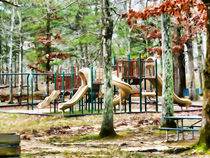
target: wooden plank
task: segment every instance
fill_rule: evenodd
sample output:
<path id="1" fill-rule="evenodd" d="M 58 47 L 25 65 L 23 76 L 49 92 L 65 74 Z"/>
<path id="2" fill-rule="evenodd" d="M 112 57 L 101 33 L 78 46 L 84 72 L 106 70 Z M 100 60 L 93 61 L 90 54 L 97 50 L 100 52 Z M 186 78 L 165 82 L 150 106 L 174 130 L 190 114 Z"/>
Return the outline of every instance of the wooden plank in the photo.
<path id="1" fill-rule="evenodd" d="M 0 133 L 0 157 L 16 156 L 20 155 L 21 151 L 21 149 L 19 145 L 20 143 L 20 135 L 15 133 Z"/>
<path id="2" fill-rule="evenodd" d="M 6 145 L 19 144 L 20 142 L 20 135 L 19 135 L 15 133 L 0 133 L 0 145 Z"/>
<path id="3" fill-rule="evenodd" d="M 160 130 L 175 131 L 200 131 L 200 129 L 196 129 L 184 128 L 157 128 Z"/>

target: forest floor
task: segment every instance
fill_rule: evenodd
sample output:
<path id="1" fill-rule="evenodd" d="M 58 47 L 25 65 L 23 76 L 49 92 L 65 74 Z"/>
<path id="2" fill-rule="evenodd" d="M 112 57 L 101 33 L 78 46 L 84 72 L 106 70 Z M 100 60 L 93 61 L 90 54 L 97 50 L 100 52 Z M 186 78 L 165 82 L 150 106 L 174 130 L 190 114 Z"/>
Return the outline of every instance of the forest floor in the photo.
<path id="1" fill-rule="evenodd" d="M 169 132 L 169 136 L 170 142 L 166 142 L 165 132 L 157 130 L 160 124 L 161 113 L 149 113 L 127 114 L 114 114 L 114 128 L 118 136 L 114 138 L 99 138 L 98 136 L 102 120 L 102 115 L 97 115 L 67 118 L 60 116 L 43 116 L 19 114 L 0 113 L 0 126 L 1 132 L 18 132 L 21 136 L 21 157 L 83 157 L 139 157 L 202 157 L 209 157 L 209 154 L 205 155 L 200 151 L 193 149 L 189 149 L 188 147 L 195 143 L 199 137 L 199 132 L 195 132 L 195 138 L 192 140 L 192 133 L 188 132 L 185 132 L 185 141 L 180 138 L 179 142 L 175 142 L 176 136 L 176 132 Z M 182 112 L 175 114 L 184 116 L 193 115 L 201 115 L 201 111 L 197 111 L 192 113 L 188 112 Z"/>
<path id="2" fill-rule="evenodd" d="M 185 140 L 180 139 L 178 142 L 174 141 L 176 138 L 176 132 L 169 132 L 169 137 L 170 141 L 166 143 L 166 138 L 165 131 L 158 130 L 161 118 L 161 113 L 154 113 L 156 107 L 153 105 L 148 105 L 148 111 L 152 111 L 154 112 L 130 114 L 114 114 L 114 128 L 118 136 L 114 138 L 99 138 L 98 135 L 99 134 L 102 120 L 102 115 L 92 115 L 77 117 L 65 118 L 59 114 L 58 116 L 46 116 L 22 114 L 17 113 L 37 113 L 39 112 L 35 106 L 34 110 L 27 110 L 27 106 L 11 107 L 0 107 L 0 133 L 9 132 L 16 132 L 21 134 L 21 157 L 57 157 L 55 158 L 64 157 L 126 157 L 164 157 L 194 157 L 198 158 L 203 157 L 209 157 L 209 154 L 205 155 L 201 151 L 191 148 L 192 144 L 195 144 L 199 137 L 199 132 L 195 132 L 195 138 L 191 139 L 193 134 L 189 132 L 185 132 Z M 182 111 L 180 107 L 174 106 L 176 112 L 175 115 L 186 116 L 202 116 L 201 111 L 202 107 L 196 106 L 187 108 Z M 139 104 L 132 104 L 132 111 L 139 111 Z M 1 91 L 0 96 L 8 96 L 5 89 Z M 202 105 L 202 101 L 193 102 L 193 105 Z M 49 108 L 48 108 L 41 112 L 50 112 Z M 6 102 L 2 102 L 0 105 L 5 105 Z M 161 106 L 159 106 L 159 111 L 161 111 Z M 140 100 L 136 98 L 138 102 Z M 41 100 L 35 100 L 39 102 Z M 143 111 L 145 110 L 143 106 Z"/>

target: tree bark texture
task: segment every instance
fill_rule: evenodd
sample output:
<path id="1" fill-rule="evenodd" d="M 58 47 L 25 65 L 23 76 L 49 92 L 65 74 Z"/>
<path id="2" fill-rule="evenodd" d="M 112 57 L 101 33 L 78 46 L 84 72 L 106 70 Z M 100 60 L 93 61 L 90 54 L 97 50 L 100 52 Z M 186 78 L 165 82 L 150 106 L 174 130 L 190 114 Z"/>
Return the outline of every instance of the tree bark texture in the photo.
<path id="1" fill-rule="evenodd" d="M 1 34 L 0 36 L 0 73 L 3 73 L 2 64 L 4 63 L 1 62 L 3 57 L 2 48 L 2 43 Z M 0 86 L 2 83 L 2 77 L 4 76 L 0 75 Z"/>
<path id="2" fill-rule="evenodd" d="M 19 10 L 17 10 L 17 14 L 19 19 L 19 35 L 20 33 L 19 38 L 20 41 L 19 42 L 19 73 L 23 73 L 23 44 L 22 29 L 22 19 L 21 14 Z M 19 78 L 18 94 L 21 96 L 22 95 L 23 83 L 23 76 L 21 75 L 18 76 Z"/>
<path id="3" fill-rule="evenodd" d="M 163 12 L 161 16 L 162 32 L 162 52 L 163 72 L 163 79 L 162 98 L 162 120 L 161 125 L 164 127 L 171 127 L 175 126 L 175 125 L 174 121 L 164 119 L 165 116 L 172 116 L 174 115 L 173 98 L 174 87 L 173 78 L 173 64 L 172 45 L 172 32 L 170 24 L 171 24 L 170 16 L 164 13 Z"/>
<path id="4" fill-rule="evenodd" d="M 12 73 L 12 67 L 13 51 L 13 32 L 14 28 L 15 12 L 15 7 L 12 8 L 11 23 L 10 33 L 9 46 L 9 73 Z M 9 75 L 9 89 L 10 93 L 9 98 L 9 103 L 13 103 L 13 76 L 11 75 Z"/>
<path id="5" fill-rule="evenodd" d="M 104 18 L 104 29 L 102 33 L 103 46 L 104 64 L 104 84 L 105 88 L 104 101 L 104 106 L 105 106 L 103 114 L 103 119 L 101 128 L 100 133 L 100 137 L 115 136 L 116 134 L 114 130 L 113 121 L 113 98 L 112 79 L 112 52 L 111 48 L 113 29 L 113 20 L 111 16 L 111 11 L 110 4 L 109 0 L 101 0 L 102 4 L 102 15 Z"/>
<path id="6" fill-rule="evenodd" d="M 203 62 L 202 55 L 203 57 L 202 44 L 202 39 L 201 42 L 197 45 L 198 47 L 198 57 L 197 62 L 198 68 L 199 82 L 199 94 L 202 95 L 203 95 Z"/>
<path id="7" fill-rule="evenodd" d="M 175 73 L 174 80 L 174 90 L 176 94 L 179 94 L 179 85 L 178 87 L 179 83 L 179 69 L 178 60 L 179 54 L 174 54 L 174 75 Z"/>
<path id="8" fill-rule="evenodd" d="M 49 54 L 51 53 L 51 47 L 50 42 L 51 44 L 50 39 L 51 41 L 50 28 L 51 30 L 50 26 L 51 18 L 51 14 L 49 13 L 47 13 L 47 19 L 46 28 L 46 32 L 47 36 L 48 44 L 46 47 L 46 54 L 49 58 Z M 47 74 L 46 85 L 46 92 L 48 96 L 49 94 L 49 77 Z M 50 59 L 48 59 L 46 65 L 46 70 L 49 71 L 50 71 L 51 68 L 50 63 Z"/>
<path id="9" fill-rule="evenodd" d="M 185 68 L 185 56 L 184 52 L 180 52 L 180 53 L 178 57 L 179 74 L 178 77 L 179 75 L 179 81 L 180 81 L 178 86 L 180 87 L 178 88 L 179 90 L 178 96 L 180 97 L 184 97 L 184 96 L 183 92 L 185 88 L 186 90 L 186 75 L 185 71 L 186 73 Z"/>
<path id="10" fill-rule="evenodd" d="M 187 47 L 188 61 L 189 78 L 189 98 L 192 100 L 196 100 L 196 93 L 195 82 L 194 67 L 193 51 L 193 42 L 190 38 L 186 43 Z"/>
<path id="11" fill-rule="evenodd" d="M 200 146 L 202 146 L 208 149 L 210 148 L 210 3 L 208 3 L 208 5 L 206 1 L 207 10 L 207 50 L 205 62 L 204 73 L 204 94 L 203 111 L 203 115 L 202 124 L 200 132 L 200 136 L 198 144 Z"/>

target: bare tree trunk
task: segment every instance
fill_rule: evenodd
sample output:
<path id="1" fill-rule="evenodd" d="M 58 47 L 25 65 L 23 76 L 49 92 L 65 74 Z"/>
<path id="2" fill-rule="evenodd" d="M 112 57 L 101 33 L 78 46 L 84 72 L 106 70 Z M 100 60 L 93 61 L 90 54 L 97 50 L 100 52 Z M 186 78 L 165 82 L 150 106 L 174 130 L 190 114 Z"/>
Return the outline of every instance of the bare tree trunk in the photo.
<path id="1" fill-rule="evenodd" d="M 84 54 L 85 60 L 85 67 L 89 67 L 90 66 L 89 62 L 88 51 L 88 44 L 85 44 L 85 50 Z"/>
<path id="2" fill-rule="evenodd" d="M 173 80 L 173 64 L 172 45 L 172 38 L 171 21 L 170 16 L 165 13 L 162 13 L 161 17 L 162 31 L 162 52 L 163 72 L 163 79 L 162 98 L 162 120 L 161 125 L 164 127 L 173 127 L 175 126 L 175 122 L 172 120 L 167 120 L 163 118 L 166 116 L 172 116 L 174 115 L 173 98 L 174 87 Z"/>
<path id="3" fill-rule="evenodd" d="M 182 52 L 180 52 L 178 59 L 178 61 L 179 65 L 178 63 L 179 69 L 179 76 L 178 74 L 179 78 L 179 82 L 180 80 L 178 87 L 179 85 L 179 91 L 178 96 L 180 97 L 184 97 L 183 92 L 185 88 L 186 90 L 186 81 L 185 66 L 185 54 Z"/>
<path id="4" fill-rule="evenodd" d="M 9 46 L 10 50 L 9 51 L 9 73 L 12 73 L 12 66 L 13 50 L 13 31 L 14 27 L 15 13 L 15 7 L 12 8 L 11 24 L 10 33 Z M 9 103 L 13 103 L 13 78 L 12 80 L 13 76 L 11 75 L 9 75 L 9 88 L 10 92 L 9 99 Z"/>
<path id="5" fill-rule="evenodd" d="M 104 106 L 105 106 L 103 114 L 103 119 L 101 128 L 100 133 L 100 137 L 115 136 L 116 134 L 114 130 L 113 121 L 113 98 L 112 79 L 112 52 L 111 48 L 113 29 L 113 20 L 111 14 L 111 8 L 109 0 L 101 0 L 102 8 L 102 15 L 104 18 L 104 29 L 102 33 L 103 37 L 102 36 L 103 44 L 104 64 L 104 84 L 105 88 L 104 101 Z"/>
<path id="6" fill-rule="evenodd" d="M 0 34 L 0 73 L 3 73 L 3 67 L 2 69 L 3 64 L 2 60 L 3 56 L 2 47 L 2 39 Z M 2 77 L 4 76 L 0 75 L 0 86 L 2 83 Z"/>
<path id="7" fill-rule="evenodd" d="M 49 7 L 48 9 L 47 18 L 46 29 L 47 39 L 50 43 L 51 37 L 50 30 L 51 30 L 50 26 L 51 18 L 51 14 L 49 10 Z M 46 92 L 48 96 L 49 94 L 49 77 L 47 74 L 46 83 Z M 49 56 L 51 52 L 51 47 L 49 43 L 46 47 L 46 55 Z M 48 59 L 46 65 L 46 70 L 49 71 L 50 71 L 51 68 L 50 63 L 50 59 Z"/>
<path id="8" fill-rule="evenodd" d="M 179 54 L 174 54 L 174 75 L 175 73 L 174 81 L 174 90 L 176 94 L 179 94 L 179 85 L 178 87 L 179 83 L 179 69 L 178 60 Z"/>
<path id="9" fill-rule="evenodd" d="M 200 137 L 198 143 L 199 146 L 202 146 L 203 150 L 208 149 L 210 148 L 210 5 L 209 1 L 206 0 L 206 1 L 203 0 L 207 7 L 207 50 L 205 62 L 204 75 L 204 96 L 203 109 L 202 116 L 203 116 L 201 129 L 200 132 Z"/>
<path id="10" fill-rule="evenodd" d="M 17 56 L 15 52 L 14 57 L 14 65 L 13 63 L 14 67 L 14 73 L 18 72 L 15 70 L 17 70 L 17 66 L 16 63 L 17 65 L 16 60 L 17 62 L 16 58 Z M 15 74 L 14 76 L 14 88 L 18 87 L 17 86 L 17 78 Z"/>
<path id="11" fill-rule="evenodd" d="M 22 21 L 21 14 L 19 10 L 17 10 L 17 13 L 19 21 L 19 73 L 23 73 L 23 62 L 22 64 L 23 60 L 23 44 L 22 29 Z M 23 76 L 21 75 L 17 76 L 19 77 L 18 94 L 20 96 L 22 96 L 23 82 Z"/>
<path id="12" fill-rule="evenodd" d="M 195 82 L 194 67 L 193 49 L 192 44 L 193 41 L 190 38 L 186 43 L 187 47 L 188 61 L 189 78 L 189 98 L 192 100 L 196 100 L 196 91 Z"/>
<path id="13" fill-rule="evenodd" d="M 198 49 L 198 55 L 197 62 L 198 68 L 199 82 L 199 94 L 202 95 L 203 95 L 203 63 L 202 58 L 203 54 L 202 47 L 202 39 L 201 41 L 198 45 L 197 43 Z"/>
<path id="14" fill-rule="evenodd" d="M 100 61 L 101 65 L 104 65 L 104 61 L 103 50 L 103 43 L 102 39 L 103 37 L 102 33 L 104 28 L 103 27 L 105 26 L 101 26 L 100 31 L 100 42 L 101 40 L 100 45 L 100 51 L 99 55 L 100 57 Z M 102 15 L 101 20 L 102 24 L 104 24 L 104 18 Z M 103 0 L 101 0 L 101 1 L 102 1 Z"/>

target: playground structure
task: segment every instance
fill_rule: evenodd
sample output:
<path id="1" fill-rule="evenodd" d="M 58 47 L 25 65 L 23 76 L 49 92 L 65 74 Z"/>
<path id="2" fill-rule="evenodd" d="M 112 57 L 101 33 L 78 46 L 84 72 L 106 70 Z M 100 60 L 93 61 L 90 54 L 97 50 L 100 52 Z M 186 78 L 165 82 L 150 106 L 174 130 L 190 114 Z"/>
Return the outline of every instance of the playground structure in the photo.
<path id="1" fill-rule="evenodd" d="M 84 68 L 79 71 L 79 75 L 82 80 L 82 84 L 72 98 L 68 101 L 64 103 L 61 103 L 57 106 L 59 106 L 59 109 L 64 110 L 74 105 L 84 96 L 88 89 L 91 89 L 91 73 L 90 69 L 86 68 Z M 113 105 L 116 105 L 121 104 L 121 100 L 122 100 L 127 97 L 130 93 L 132 89 L 130 85 L 125 82 L 121 81 L 121 79 L 117 77 L 115 76 L 117 75 L 113 75 L 112 81 L 114 85 L 120 89 L 119 91 L 120 91 L 118 96 L 114 98 L 113 103 Z M 96 77 L 96 79 L 100 79 L 100 81 L 103 81 L 103 73 L 97 73 L 102 75 Z"/>
<path id="2" fill-rule="evenodd" d="M 45 107 L 53 102 L 54 106 L 54 112 L 56 112 L 59 103 L 59 108 L 63 110 L 70 107 L 70 112 L 74 113 L 75 110 L 79 110 L 83 114 L 84 107 L 89 113 L 93 113 L 93 111 L 98 111 L 102 110 L 103 102 L 102 92 L 103 90 L 102 86 L 103 82 L 103 68 L 93 68 L 93 65 L 91 65 L 91 69 L 87 68 L 79 71 L 79 68 L 74 68 L 71 73 L 47 73 L 43 74 L 39 73 L 5 74 L 4 75 L 27 75 L 27 109 L 34 109 L 34 100 L 33 95 L 34 91 L 33 87 L 34 77 L 36 75 L 47 75 L 52 77 L 54 81 L 54 90 L 51 95 L 44 99 L 39 103 L 38 107 L 41 108 Z M 139 54 L 139 59 L 131 59 L 130 54 L 127 59 L 116 59 L 114 56 L 113 65 L 113 76 L 114 94 L 115 96 L 114 101 L 114 105 L 120 105 L 124 107 L 124 112 L 132 112 L 132 104 L 136 104 L 139 105 L 139 112 L 147 112 L 147 104 L 155 104 L 155 111 L 158 112 L 158 96 L 162 96 L 162 81 L 161 77 L 157 74 L 157 59 L 151 57 L 147 59 L 141 59 L 141 54 Z M 175 103 L 181 106 L 186 106 L 191 105 L 191 101 L 187 99 L 183 99 L 174 94 L 174 103 Z M 139 102 L 135 102 L 135 103 L 131 100 L 132 96 L 137 93 L 139 96 Z M 65 94 L 70 94 L 70 98 L 69 101 L 65 102 Z M 139 86 L 137 91 L 130 90 L 133 85 Z M 31 80 L 31 86 L 29 86 L 29 76 Z M 31 87 L 31 95 L 28 93 Z M 60 101 L 55 99 L 61 97 Z M 114 106 L 114 110 L 116 113 L 116 107 Z M 31 103 L 28 102 L 31 97 Z M 144 104 L 142 101 L 144 97 Z M 143 103 L 145 108 L 143 110 Z M 153 101 L 150 99 L 153 98 Z M 77 105 L 79 106 L 72 106 Z M 121 107 L 120 110 L 121 113 Z"/>

